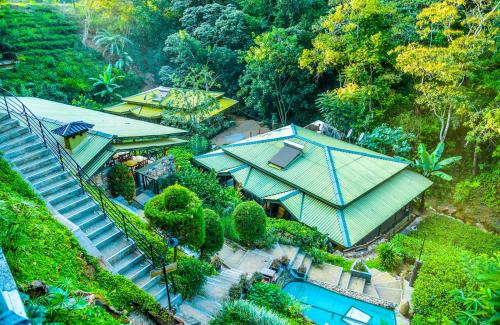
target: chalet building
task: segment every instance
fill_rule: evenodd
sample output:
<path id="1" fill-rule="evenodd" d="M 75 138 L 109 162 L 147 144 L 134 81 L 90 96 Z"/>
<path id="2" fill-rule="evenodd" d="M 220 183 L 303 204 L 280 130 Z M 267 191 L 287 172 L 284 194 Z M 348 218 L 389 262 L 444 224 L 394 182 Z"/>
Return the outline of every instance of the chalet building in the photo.
<path id="1" fill-rule="evenodd" d="M 238 101 L 224 96 L 224 92 L 204 91 L 192 91 L 188 89 L 183 90 L 174 88 L 164 87 L 160 87 L 121 99 L 122 103 L 102 109 L 108 113 L 125 116 L 158 123 L 160 122 L 163 114 L 171 108 L 187 105 L 185 101 L 189 101 L 189 105 L 196 106 L 205 104 L 209 100 L 206 116 L 202 116 L 202 120 L 208 119 L 224 112 L 238 103 Z"/>
<path id="2" fill-rule="evenodd" d="M 408 164 L 399 160 L 292 124 L 276 130 L 224 146 L 220 149 L 194 158 L 194 162 L 206 169 L 213 169 L 222 180 L 233 182 L 245 194 L 262 203 L 271 215 L 299 221 L 327 235 L 331 241 L 345 248 L 368 242 L 374 238 L 389 231 L 409 216 L 411 202 L 432 184 L 428 179 L 410 170 Z"/>
<path id="3" fill-rule="evenodd" d="M 186 141 L 176 137 L 187 133 L 184 130 L 114 115 L 98 111 L 73 106 L 42 99 L 30 97 L 24 97 L 20 100 L 29 108 L 56 137 L 60 143 L 83 169 L 87 175 L 92 176 L 108 164 L 121 157 L 129 157 L 120 161 L 133 168 L 136 163 L 133 159 L 133 152 L 148 153 L 163 153 L 168 147 L 185 143 Z M 142 167 L 144 162 L 148 162 L 145 156 L 137 167 Z"/>

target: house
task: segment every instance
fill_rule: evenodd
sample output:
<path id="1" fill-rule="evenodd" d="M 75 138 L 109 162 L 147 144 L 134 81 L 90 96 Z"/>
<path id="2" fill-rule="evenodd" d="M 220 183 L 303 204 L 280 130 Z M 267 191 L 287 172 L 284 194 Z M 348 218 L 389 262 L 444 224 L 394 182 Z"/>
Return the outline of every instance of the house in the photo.
<path id="1" fill-rule="evenodd" d="M 428 179 L 410 170 L 408 164 L 399 160 L 292 124 L 273 131 L 224 146 L 220 149 L 194 158 L 194 162 L 203 168 L 215 170 L 222 179 L 233 181 L 244 193 L 262 203 L 271 215 L 297 220 L 311 227 L 315 227 L 332 241 L 345 248 L 364 243 L 392 229 L 409 215 L 409 203 L 432 184 Z"/>
<path id="2" fill-rule="evenodd" d="M 171 146 L 185 143 L 186 141 L 175 137 L 187 133 L 183 130 L 179 129 L 114 115 L 102 112 L 32 97 L 23 97 L 19 99 L 40 119 L 47 129 L 52 132 L 60 143 L 83 169 L 87 175 L 93 176 L 115 155 L 119 153 L 136 151 L 153 153 L 162 151 Z"/>
<path id="3" fill-rule="evenodd" d="M 165 87 L 159 87 L 129 97 L 123 98 L 123 103 L 105 108 L 104 111 L 113 114 L 132 117 L 159 123 L 163 114 L 171 107 L 190 105 L 195 107 L 207 101 L 211 101 L 206 113 L 202 120 L 208 119 L 229 109 L 238 103 L 236 100 L 225 97 L 223 92 L 217 92 L 198 90 L 181 89 Z"/>

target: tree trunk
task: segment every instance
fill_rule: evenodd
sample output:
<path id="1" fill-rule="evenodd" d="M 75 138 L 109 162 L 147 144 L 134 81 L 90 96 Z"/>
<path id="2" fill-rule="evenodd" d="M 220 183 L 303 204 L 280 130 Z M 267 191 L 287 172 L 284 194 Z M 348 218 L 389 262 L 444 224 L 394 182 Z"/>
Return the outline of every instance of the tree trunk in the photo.
<path id="1" fill-rule="evenodd" d="M 477 172 L 478 154 L 480 149 L 477 140 L 475 143 L 473 155 L 473 161 L 472 176 L 476 176 Z"/>
<path id="2" fill-rule="evenodd" d="M 178 249 L 176 245 L 174 248 L 174 262 L 178 261 L 177 260 L 177 251 Z"/>
<path id="3" fill-rule="evenodd" d="M 420 199 L 419 208 L 419 212 L 422 213 L 425 211 L 425 192 L 426 191 L 422 192 Z"/>

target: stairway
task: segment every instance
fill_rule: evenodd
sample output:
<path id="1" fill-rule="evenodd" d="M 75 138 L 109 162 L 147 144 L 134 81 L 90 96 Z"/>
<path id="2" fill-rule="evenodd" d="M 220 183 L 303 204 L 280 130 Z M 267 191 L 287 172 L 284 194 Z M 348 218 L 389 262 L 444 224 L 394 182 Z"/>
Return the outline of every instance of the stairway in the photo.
<path id="1" fill-rule="evenodd" d="M 363 278 L 352 275 L 350 272 L 342 271 L 339 278 L 338 278 L 336 286 L 343 289 L 348 289 L 355 292 L 381 299 L 397 304 L 400 303 L 402 292 L 400 280 L 396 280 L 393 276 L 386 272 L 383 272 L 376 269 L 370 269 L 372 277 L 369 283 Z"/>
<path id="2" fill-rule="evenodd" d="M 219 310 L 228 293 L 231 286 L 239 281 L 243 272 L 233 269 L 225 269 L 219 274 L 208 278 L 203 288 L 203 294 L 194 297 L 190 300 L 183 301 L 178 307 L 177 316 L 183 319 L 184 323 L 189 325 L 204 324 L 208 324 L 213 317 Z"/>
<path id="3" fill-rule="evenodd" d="M 150 273 L 153 269 L 152 265 L 139 250 L 131 239 L 127 239 L 123 232 L 107 217 L 93 199 L 81 189 L 77 180 L 68 172 L 63 170 L 58 160 L 51 150 L 47 149 L 40 138 L 29 132 L 28 128 L 21 126 L 18 121 L 8 117 L 6 113 L 0 113 L 0 151 L 4 153 L 4 157 L 14 167 L 49 206 L 81 229 L 110 264 L 114 272 L 125 276 L 151 295 L 164 307 L 168 304 L 165 285 L 159 276 L 151 277 Z"/>

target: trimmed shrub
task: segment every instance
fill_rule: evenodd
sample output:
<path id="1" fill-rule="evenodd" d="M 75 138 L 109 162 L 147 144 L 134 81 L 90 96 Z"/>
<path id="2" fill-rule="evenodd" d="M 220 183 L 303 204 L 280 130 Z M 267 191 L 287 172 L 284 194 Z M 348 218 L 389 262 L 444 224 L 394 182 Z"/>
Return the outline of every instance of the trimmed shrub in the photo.
<path id="1" fill-rule="evenodd" d="M 263 238 L 266 233 L 266 215 L 264 210 L 256 201 L 247 201 L 239 204 L 235 209 L 233 213 L 233 217 L 235 228 L 238 233 L 242 243 L 248 246 L 253 246 L 255 242 Z"/>
<path id="2" fill-rule="evenodd" d="M 165 233 L 170 233 L 179 240 L 180 244 L 186 245 L 190 245 L 195 248 L 200 248 L 205 239 L 205 225 L 203 209 L 200 199 L 193 192 L 182 186 L 178 185 L 174 185 L 169 187 L 163 192 L 147 202 L 144 209 L 145 217 L 155 226 L 159 228 Z"/>
<path id="3" fill-rule="evenodd" d="M 183 257 L 178 260 L 178 267 L 177 271 L 173 273 L 175 283 L 179 291 L 184 299 L 189 299 L 200 293 L 206 281 L 207 276 L 215 274 L 215 270 L 210 264 L 191 257 Z"/>
<path id="4" fill-rule="evenodd" d="M 269 233 L 276 237 L 281 244 L 286 244 L 300 247 L 305 250 L 309 250 L 313 248 L 325 248 L 327 241 L 327 236 L 321 233 L 316 228 L 311 228 L 297 221 L 273 218 L 267 218 L 267 228 Z"/>
<path id="5" fill-rule="evenodd" d="M 248 301 L 239 300 L 224 303 L 222 307 L 210 324 L 213 325 L 241 324 L 250 325 L 287 325 L 288 322 L 273 312 L 257 306 Z"/>
<path id="6" fill-rule="evenodd" d="M 206 255 L 210 255 L 219 251 L 223 247 L 224 239 L 224 233 L 220 217 L 212 210 L 208 209 L 204 209 L 205 223 L 205 241 L 199 250 L 201 251 L 200 256 L 202 258 Z"/>
<path id="7" fill-rule="evenodd" d="M 132 201 L 135 195 L 135 182 L 132 173 L 128 167 L 122 164 L 117 164 L 111 168 L 108 175 L 110 186 L 111 194 L 115 197 L 120 196 L 124 197 L 128 202 Z"/>

